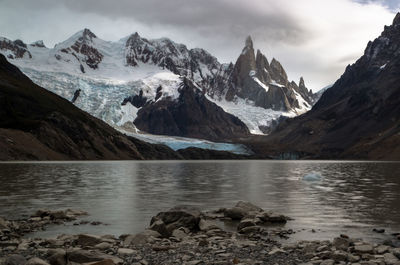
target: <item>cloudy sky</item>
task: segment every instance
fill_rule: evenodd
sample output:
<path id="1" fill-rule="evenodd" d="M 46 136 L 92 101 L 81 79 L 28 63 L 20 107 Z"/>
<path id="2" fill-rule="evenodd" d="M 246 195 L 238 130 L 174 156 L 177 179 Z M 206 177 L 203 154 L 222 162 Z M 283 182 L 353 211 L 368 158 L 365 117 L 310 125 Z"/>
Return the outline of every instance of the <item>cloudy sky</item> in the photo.
<path id="1" fill-rule="evenodd" d="M 256 47 L 265 53 L 269 59 L 276 58 L 284 65 L 291 79 L 297 80 L 303 75 L 309 88 L 317 90 L 335 81 L 344 71 L 345 66 L 355 61 L 363 52 L 368 41 L 377 37 L 383 29 L 384 25 L 389 25 L 400 8 L 400 0 L 113 0 L 0 0 L 0 35 L 14 40 L 18 38 L 28 43 L 42 39 L 49 48 L 64 40 L 74 33 L 84 28 L 89 28 L 99 37 L 106 40 L 117 40 L 137 31 L 142 36 L 148 38 L 168 37 L 177 42 L 184 43 L 190 48 L 198 47 L 205 48 L 223 62 L 235 61 L 243 46 L 246 36 L 251 35 Z"/>

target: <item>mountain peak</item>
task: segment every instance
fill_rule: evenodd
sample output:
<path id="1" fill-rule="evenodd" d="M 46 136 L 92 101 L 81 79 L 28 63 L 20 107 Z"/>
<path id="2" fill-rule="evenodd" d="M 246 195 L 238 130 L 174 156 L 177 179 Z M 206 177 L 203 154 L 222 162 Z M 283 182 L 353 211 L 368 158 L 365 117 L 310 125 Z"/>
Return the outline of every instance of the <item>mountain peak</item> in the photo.
<path id="1" fill-rule="evenodd" d="M 88 38 L 89 39 L 97 38 L 97 36 L 91 31 L 87 28 L 85 28 L 82 32 L 83 37 L 86 39 Z"/>
<path id="2" fill-rule="evenodd" d="M 399 25 L 400 23 L 400 12 L 398 13 L 397 13 L 393 21 L 393 25 Z"/>
<path id="3" fill-rule="evenodd" d="M 245 43 L 245 47 L 251 48 L 252 50 L 253 46 L 253 42 L 251 36 L 249 35 L 246 39 Z"/>

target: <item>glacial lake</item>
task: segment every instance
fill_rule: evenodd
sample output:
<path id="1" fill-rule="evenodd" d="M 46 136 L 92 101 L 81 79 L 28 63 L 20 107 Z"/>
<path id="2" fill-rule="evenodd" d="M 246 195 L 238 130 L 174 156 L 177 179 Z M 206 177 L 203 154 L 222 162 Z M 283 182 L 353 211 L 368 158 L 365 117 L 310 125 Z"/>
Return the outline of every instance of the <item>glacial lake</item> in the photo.
<path id="1" fill-rule="evenodd" d="M 91 221 L 99 221 L 109 225 L 86 225 L 74 226 L 70 224 L 52 227 L 31 236 L 52 237 L 62 233 L 120 234 L 141 232 L 149 224 L 150 218 L 159 212 L 177 205 L 195 206 L 203 210 L 209 210 L 232 206 L 239 200 L 250 201 L 266 209 L 275 211 L 295 218 L 284 226 L 296 231 L 290 240 L 307 239 L 330 239 L 342 233 L 355 237 L 379 241 L 390 237 L 390 233 L 400 232 L 400 163 L 378 162 L 322 161 L 145 161 L 105 161 L 100 162 L 44 162 L 0 163 L 0 215 L 9 219 L 25 217 L 42 208 L 55 209 L 64 209 L 69 208 L 88 211 L 90 215 L 81 219 Z M 373 228 L 386 228 L 385 235 L 372 232 Z M 303 179 L 310 173 L 323 178 L 315 180 Z"/>

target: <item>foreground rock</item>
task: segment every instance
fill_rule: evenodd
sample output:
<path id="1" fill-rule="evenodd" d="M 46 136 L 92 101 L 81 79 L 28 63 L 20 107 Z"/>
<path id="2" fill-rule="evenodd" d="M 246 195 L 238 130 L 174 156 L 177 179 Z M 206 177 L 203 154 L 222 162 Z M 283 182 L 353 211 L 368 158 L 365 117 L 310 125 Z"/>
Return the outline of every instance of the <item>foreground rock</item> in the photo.
<path id="1" fill-rule="evenodd" d="M 0 265 L 47 265 L 90 264 L 94 265 L 163 264 L 185 264 L 189 265 L 204 264 L 317 264 L 325 265 L 330 264 L 400 264 L 400 249 L 387 245 L 371 244 L 342 235 L 330 241 L 304 241 L 288 244 L 283 244 L 276 241 L 275 233 L 267 225 L 276 221 L 267 221 L 272 214 L 256 206 L 246 202 L 239 202 L 235 207 L 218 211 L 206 213 L 193 209 L 182 207 L 175 207 L 168 211 L 162 212 L 152 218 L 149 228 L 138 234 L 126 234 L 117 238 L 111 235 L 100 236 L 87 234 L 73 235 L 61 235 L 53 239 L 30 239 L 20 238 L 6 244 L 3 240 L 0 245 Z M 241 219 L 236 221 L 238 231 L 226 231 L 220 228 L 220 221 L 231 219 L 224 215 L 234 208 L 246 213 Z M 2 227 L 10 225 L 7 220 L 1 220 Z M 279 220 L 288 220 L 287 216 Z M 280 232 L 285 231 L 281 226 Z M 258 224 L 257 219 L 262 223 Z"/>
<path id="2" fill-rule="evenodd" d="M 61 224 L 75 220 L 79 217 L 87 214 L 87 212 L 69 209 L 65 210 L 59 210 L 53 211 L 49 210 L 41 209 L 31 216 L 30 218 L 10 221 L 0 217 L 0 243 L 3 244 L 9 240 L 18 239 L 26 234 L 41 230 L 44 230 L 46 226 L 53 224 Z"/>

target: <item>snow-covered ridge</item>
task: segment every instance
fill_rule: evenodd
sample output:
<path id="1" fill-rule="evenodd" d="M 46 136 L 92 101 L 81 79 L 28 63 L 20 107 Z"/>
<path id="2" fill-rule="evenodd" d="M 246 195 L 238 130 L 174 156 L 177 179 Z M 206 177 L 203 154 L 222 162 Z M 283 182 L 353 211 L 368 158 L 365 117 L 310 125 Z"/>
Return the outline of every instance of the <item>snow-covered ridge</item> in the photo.
<path id="1" fill-rule="evenodd" d="M 310 107 L 300 94 L 295 95 L 301 107 L 294 112 L 288 112 L 276 111 L 259 107 L 255 107 L 254 102 L 240 98 L 230 101 L 225 100 L 226 86 L 230 82 L 233 68 L 233 64 L 220 64 L 216 58 L 206 51 L 200 48 L 188 49 L 185 45 L 176 43 L 166 38 L 149 40 L 141 37 L 136 33 L 114 42 L 106 41 L 100 39 L 88 29 L 84 29 L 52 48 L 47 48 L 41 40 L 28 45 L 19 40 L 13 41 L 0 37 L 0 53 L 4 54 L 10 62 L 16 65 L 37 84 L 69 100 L 73 98 L 76 91 L 80 88 L 80 95 L 74 103 L 82 109 L 114 126 L 122 126 L 127 123 L 131 124 L 137 116 L 138 108 L 129 103 L 123 104 L 125 98 L 142 93 L 150 102 L 163 99 L 174 100 L 179 97 L 179 88 L 182 77 L 187 77 L 201 90 L 207 93 L 208 99 L 220 106 L 227 112 L 236 116 L 246 124 L 252 133 L 259 134 L 264 133 L 259 127 L 268 126 L 281 116 L 294 116 L 307 111 Z M 284 86 L 273 80 L 270 84 L 260 80 L 254 73 L 249 73 L 258 85 L 268 92 L 271 86 Z M 246 42 L 248 48 L 252 45 L 250 37 Z M 223 87 L 223 91 L 218 91 L 219 87 Z"/>

